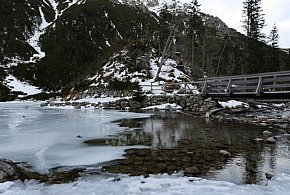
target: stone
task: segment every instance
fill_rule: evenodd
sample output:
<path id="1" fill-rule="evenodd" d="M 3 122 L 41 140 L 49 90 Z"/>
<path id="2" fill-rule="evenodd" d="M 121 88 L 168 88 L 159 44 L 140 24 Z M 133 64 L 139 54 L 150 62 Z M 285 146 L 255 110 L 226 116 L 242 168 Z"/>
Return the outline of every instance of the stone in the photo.
<path id="1" fill-rule="evenodd" d="M 169 111 L 173 109 L 172 108 L 171 105 L 166 105 L 165 107 L 165 111 L 166 109 L 168 111 L 169 109 Z"/>
<path id="2" fill-rule="evenodd" d="M 141 103 L 133 100 L 132 99 L 128 100 L 128 102 L 129 106 L 133 109 L 138 109 L 142 107 Z"/>
<path id="3" fill-rule="evenodd" d="M 273 178 L 275 175 L 273 172 L 270 171 L 265 173 L 267 179 L 269 179 L 269 180 Z"/>
<path id="4" fill-rule="evenodd" d="M 212 97 L 210 97 L 206 99 L 205 98 L 204 102 L 208 102 L 212 101 Z"/>
<path id="5" fill-rule="evenodd" d="M 126 101 L 121 101 L 120 105 L 122 109 L 123 108 L 124 109 L 128 107 L 129 105 L 130 104 Z"/>
<path id="6" fill-rule="evenodd" d="M 77 105 L 73 107 L 75 108 L 73 109 L 81 109 L 81 105 Z"/>
<path id="7" fill-rule="evenodd" d="M 185 168 L 184 173 L 186 175 L 195 175 L 200 174 L 200 170 L 195 166 L 191 167 L 189 167 Z"/>
<path id="8" fill-rule="evenodd" d="M 270 137 L 266 139 L 265 142 L 267 144 L 275 144 L 276 143 L 276 139 L 275 141 L 274 137 Z"/>
<path id="9" fill-rule="evenodd" d="M 270 136 L 272 136 L 273 133 L 269 131 L 263 131 L 263 135 L 267 137 Z"/>
<path id="10" fill-rule="evenodd" d="M 45 107 L 49 105 L 49 102 L 43 102 L 45 103 L 41 103 L 40 106 L 41 107 Z"/>
<path id="11" fill-rule="evenodd" d="M 154 107 L 154 111 L 157 112 L 161 110 L 157 107 Z"/>
<path id="12" fill-rule="evenodd" d="M 220 150 L 219 153 L 220 154 L 227 157 L 230 157 L 231 155 L 228 151 L 224 150 Z"/>
<path id="13" fill-rule="evenodd" d="M 28 180 L 32 180 L 30 179 L 37 180 L 43 182 L 47 182 L 48 180 L 47 176 L 46 175 L 42 175 L 32 170 L 20 165 L 17 165 L 17 168 L 19 172 L 19 179 L 23 180 L 21 181 Z"/>
<path id="14" fill-rule="evenodd" d="M 13 181 L 19 179 L 19 172 L 18 172 L 16 164 L 9 160 L 5 159 L 0 159 L 0 183 L 3 183 L 7 181 Z"/>
<path id="15" fill-rule="evenodd" d="M 261 138 L 256 138 L 255 137 L 254 142 L 259 143 L 263 141 L 263 139 Z"/>
<path id="16" fill-rule="evenodd" d="M 180 100 L 180 106 L 183 108 L 187 107 L 186 106 L 186 101 L 184 100 Z"/>

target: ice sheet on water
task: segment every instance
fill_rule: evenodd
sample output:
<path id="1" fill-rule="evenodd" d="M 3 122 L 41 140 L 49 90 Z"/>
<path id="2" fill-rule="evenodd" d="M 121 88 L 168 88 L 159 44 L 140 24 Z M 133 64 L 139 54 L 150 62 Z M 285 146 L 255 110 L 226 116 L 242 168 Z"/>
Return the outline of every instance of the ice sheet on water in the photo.
<path id="1" fill-rule="evenodd" d="M 121 158 L 124 151 L 127 147 L 112 147 L 108 146 L 100 147 L 89 147 L 83 143 L 86 140 L 99 138 L 103 138 L 109 135 L 114 135 L 123 131 L 127 127 L 120 127 L 115 123 L 110 122 L 124 118 L 131 118 L 148 117 L 148 114 L 142 114 L 123 112 L 100 110 L 72 110 L 50 109 L 40 108 L 38 103 L 0 103 L 0 157 L 7 158 L 16 161 L 23 161 L 29 163 L 35 169 L 41 172 L 45 172 L 50 168 L 57 166 L 84 165 L 93 164 L 118 158 Z M 81 138 L 76 137 L 80 134 Z"/>

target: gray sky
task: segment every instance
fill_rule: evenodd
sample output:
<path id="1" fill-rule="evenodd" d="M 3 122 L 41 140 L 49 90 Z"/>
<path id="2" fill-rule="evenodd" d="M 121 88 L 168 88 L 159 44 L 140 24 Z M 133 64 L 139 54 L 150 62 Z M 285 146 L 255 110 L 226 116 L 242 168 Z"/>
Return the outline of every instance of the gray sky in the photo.
<path id="1" fill-rule="evenodd" d="M 279 46 L 282 48 L 290 48 L 290 0 L 262 0 L 261 4 L 263 9 L 263 13 L 265 14 L 265 21 L 267 25 L 262 31 L 268 36 L 270 31 L 272 28 L 275 22 L 279 32 Z M 243 0 L 200 0 L 198 1 L 201 5 L 201 10 L 206 13 L 217 16 L 225 22 L 228 26 L 233 28 L 241 32 L 243 32 L 241 20 L 242 20 Z"/>

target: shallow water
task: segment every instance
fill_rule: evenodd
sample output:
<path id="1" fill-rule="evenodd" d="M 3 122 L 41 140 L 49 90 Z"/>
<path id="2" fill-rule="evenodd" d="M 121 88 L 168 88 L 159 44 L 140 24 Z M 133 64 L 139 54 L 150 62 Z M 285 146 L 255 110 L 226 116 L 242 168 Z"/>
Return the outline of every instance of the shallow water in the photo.
<path id="1" fill-rule="evenodd" d="M 122 145 L 139 144 L 150 146 L 150 149 L 132 149 L 126 150 L 125 159 L 120 160 L 118 165 L 105 167 L 107 171 L 116 172 L 120 172 L 133 175 L 144 175 L 162 173 L 172 173 L 180 171 L 185 171 L 185 175 L 192 176 L 200 176 L 208 179 L 228 181 L 235 183 L 263 183 L 265 180 L 265 173 L 269 171 L 283 173 L 290 173 L 290 152 L 289 135 L 279 130 L 270 129 L 277 138 L 277 143 L 272 145 L 254 141 L 257 138 L 266 139 L 263 135 L 263 131 L 270 130 L 266 127 L 262 127 L 246 124 L 228 121 L 229 122 L 208 121 L 200 117 L 194 117 L 189 115 L 169 114 L 164 113 L 155 115 L 143 120 L 126 120 L 120 121 L 121 126 L 130 126 L 138 129 L 132 132 L 122 133 L 113 139 L 107 140 L 107 143 Z M 220 150 L 227 150 L 231 154 L 228 158 L 220 154 Z M 195 170 L 193 173 L 187 170 L 193 166 Z"/>

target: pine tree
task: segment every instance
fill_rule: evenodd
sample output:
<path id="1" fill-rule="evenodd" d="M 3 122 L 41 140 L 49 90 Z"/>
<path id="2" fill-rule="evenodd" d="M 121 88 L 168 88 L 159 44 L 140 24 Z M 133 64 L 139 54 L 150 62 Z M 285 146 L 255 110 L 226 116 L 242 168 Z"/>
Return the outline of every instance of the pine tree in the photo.
<path id="1" fill-rule="evenodd" d="M 188 13 L 189 17 L 188 24 L 187 33 L 190 37 L 191 41 L 191 68 L 193 74 L 195 63 L 195 49 L 196 39 L 196 35 L 201 31 L 202 21 L 199 15 L 200 11 L 200 5 L 197 0 L 192 0 L 192 1 L 189 6 Z"/>
<path id="2" fill-rule="evenodd" d="M 261 0 L 245 0 L 243 3 L 244 6 L 242 7 L 244 8 L 243 13 L 244 20 L 242 21 L 243 23 L 243 27 L 245 30 L 248 37 L 255 40 L 260 40 L 265 37 L 261 31 L 265 25 L 265 21 L 263 11 L 261 5 Z"/>
<path id="3" fill-rule="evenodd" d="M 279 40 L 278 29 L 276 25 L 277 24 L 274 24 L 271 31 L 270 32 L 268 39 L 268 44 L 271 46 L 269 54 L 269 67 L 270 71 L 276 71 L 280 69 L 279 66 Z"/>
<path id="4" fill-rule="evenodd" d="M 247 67 L 243 68 L 242 67 L 243 73 L 252 73 L 263 72 L 267 71 L 267 67 L 265 67 L 265 63 L 266 59 L 264 53 L 263 46 L 260 41 L 262 41 L 265 36 L 262 32 L 262 30 L 265 25 L 265 23 L 264 14 L 262 13 L 261 0 L 245 0 L 243 3 L 243 14 L 244 20 L 242 21 L 243 23 L 243 27 L 245 31 L 248 38 L 246 45 L 246 50 L 245 50 L 247 58 Z"/>
<path id="5" fill-rule="evenodd" d="M 268 39 L 268 42 L 272 48 L 278 48 L 279 46 L 279 40 L 278 29 L 275 23 L 274 24 L 271 31 L 270 32 Z"/>

